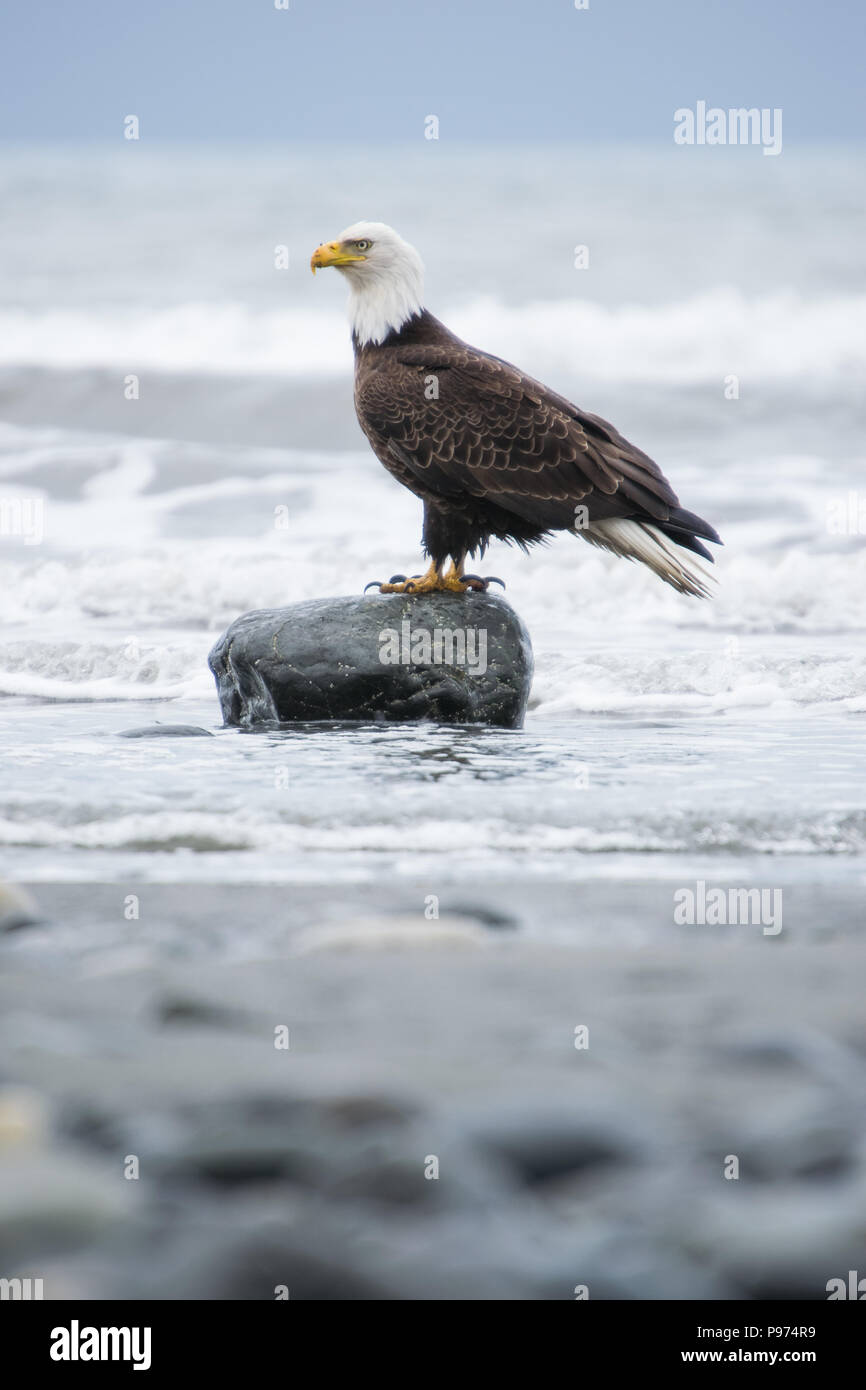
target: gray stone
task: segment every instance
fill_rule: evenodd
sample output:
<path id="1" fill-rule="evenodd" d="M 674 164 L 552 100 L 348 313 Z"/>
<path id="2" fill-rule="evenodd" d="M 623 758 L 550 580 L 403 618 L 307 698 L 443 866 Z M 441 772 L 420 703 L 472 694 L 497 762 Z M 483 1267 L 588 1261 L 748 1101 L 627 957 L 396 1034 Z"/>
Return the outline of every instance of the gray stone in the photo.
<path id="1" fill-rule="evenodd" d="M 536 1101 L 517 1107 L 509 1105 L 487 1116 L 481 1111 L 472 1127 L 472 1137 L 480 1148 L 493 1154 L 510 1166 L 518 1180 L 530 1186 L 560 1179 L 576 1173 L 584 1174 L 647 1160 L 647 1143 L 636 1122 L 618 1110 L 599 1111 L 582 1107 L 558 1107 Z"/>
<path id="2" fill-rule="evenodd" d="M 244 727 L 302 721 L 423 721 L 520 727 L 525 713 L 532 676 L 532 652 L 529 636 L 520 618 L 504 600 L 488 593 L 473 592 L 463 595 L 374 595 L 313 600 L 278 609 L 254 611 L 237 619 L 213 648 L 209 658 L 226 724 Z"/>
<path id="3" fill-rule="evenodd" d="M 58 1250 L 105 1237 L 132 1218 L 139 1196 L 134 1182 L 124 1182 L 121 1157 L 110 1163 L 99 1161 L 57 1141 L 50 1148 L 21 1143 L 0 1151 L 0 1246 L 5 1264 L 2 1273 L 15 1269 L 15 1262 L 43 1250 Z"/>
<path id="4" fill-rule="evenodd" d="M 745 1187 L 740 1181 L 730 1183 L 685 1201 L 680 1216 L 682 1245 L 701 1262 L 707 1261 L 732 1282 L 739 1297 L 776 1301 L 824 1299 L 829 1278 L 844 1277 L 849 1269 L 862 1269 L 862 1234 L 855 1214 L 863 1210 L 864 1186 L 862 1180 L 855 1183 L 811 1184 L 808 1191 L 802 1183 L 777 1182 L 771 1190 Z"/>
<path id="5" fill-rule="evenodd" d="M 0 880 L 0 933 L 14 931 L 27 926 L 37 925 L 42 922 L 43 916 L 35 899 L 25 888 Z"/>
<path id="6" fill-rule="evenodd" d="M 213 736 L 212 732 L 198 726 L 167 724 L 169 725 L 156 724 L 149 726 L 134 727 L 130 729 L 119 731 L 118 736 L 131 739 L 144 738 L 173 737 Z"/>

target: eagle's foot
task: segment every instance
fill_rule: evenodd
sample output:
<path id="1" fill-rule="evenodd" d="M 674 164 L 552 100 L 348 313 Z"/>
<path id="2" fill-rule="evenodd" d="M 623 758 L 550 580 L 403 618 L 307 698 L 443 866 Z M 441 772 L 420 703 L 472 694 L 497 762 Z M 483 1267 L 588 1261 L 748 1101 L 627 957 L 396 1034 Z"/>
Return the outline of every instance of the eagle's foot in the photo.
<path id="1" fill-rule="evenodd" d="M 388 583 L 380 583 L 378 587 L 381 593 L 400 593 L 416 595 L 450 591 L 452 586 L 446 583 L 446 579 L 437 571 L 429 570 L 423 575 L 416 575 L 409 577 L 400 574 L 392 576 Z"/>
<path id="2" fill-rule="evenodd" d="M 380 593 L 399 593 L 419 595 L 433 593 L 465 593 L 470 590 L 484 591 L 494 582 L 505 586 L 503 581 L 495 576 L 483 577 L 472 574 L 464 574 L 454 565 L 443 575 L 436 564 L 432 564 L 424 575 L 415 575 L 408 578 L 401 574 L 393 575 L 389 582 L 373 581 L 365 587 L 365 594 L 369 588 L 378 588 Z"/>
<path id="3" fill-rule="evenodd" d="M 440 571 L 440 567 L 432 563 L 425 574 L 408 577 L 402 574 L 393 575 L 388 582 L 374 581 L 365 587 L 365 592 L 370 588 L 378 588 L 380 593 L 428 594 L 436 592 L 465 591 L 462 585 L 454 585 L 450 580 L 450 575 L 443 576 Z"/>

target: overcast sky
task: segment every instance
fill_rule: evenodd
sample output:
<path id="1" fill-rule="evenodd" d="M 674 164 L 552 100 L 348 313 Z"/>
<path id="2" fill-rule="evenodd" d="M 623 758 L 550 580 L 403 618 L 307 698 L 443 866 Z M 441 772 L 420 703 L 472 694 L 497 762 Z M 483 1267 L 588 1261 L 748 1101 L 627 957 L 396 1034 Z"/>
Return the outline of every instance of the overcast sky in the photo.
<path id="1" fill-rule="evenodd" d="M 0 131 L 6 140 L 116 140 L 128 113 L 140 117 L 142 141 L 332 141 L 346 144 L 422 138 L 425 115 L 439 116 L 441 140 L 671 141 L 673 110 L 705 99 L 709 105 L 783 108 L 786 150 L 798 143 L 866 138 L 862 72 L 866 35 L 866 2 L 857 0 L 589 0 L 589 11 L 576 11 L 573 0 L 289 0 L 289 10 L 276 10 L 274 0 L 3 0 L 0 24 Z"/>

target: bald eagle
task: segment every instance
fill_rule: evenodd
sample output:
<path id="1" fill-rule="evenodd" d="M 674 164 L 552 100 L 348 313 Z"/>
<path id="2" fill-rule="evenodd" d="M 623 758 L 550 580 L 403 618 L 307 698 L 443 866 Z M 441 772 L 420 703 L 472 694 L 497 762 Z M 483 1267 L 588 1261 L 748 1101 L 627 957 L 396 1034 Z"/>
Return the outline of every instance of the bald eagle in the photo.
<path id="1" fill-rule="evenodd" d="M 505 361 L 465 344 L 423 307 L 423 264 L 418 252 L 385 223 L 359 222 L 313 252 L 311 269 L 334 266 L 344 274 L 350 286 L 349 309 L 355 357 L 355 407 L 360 424 L 376 455 L 391 474 L 424 503 L 423 546 L 431 565 L 422 577 L 393 576 L 389 583 L 375 582 L 383 593 L 484 590 L 491 580 L 464 572 L 466 556 L 483 555 L 492 537 L 527 548 L 560 530 L 571 530 L 595 545 L 642 564 L 683 594 L 705 597 L 709 577 L 691 555 L 713 561 L 702 540 L 721 542 L 712 526 L 682 506 L 657 464 L 600 417 L 587 413 Z"/>

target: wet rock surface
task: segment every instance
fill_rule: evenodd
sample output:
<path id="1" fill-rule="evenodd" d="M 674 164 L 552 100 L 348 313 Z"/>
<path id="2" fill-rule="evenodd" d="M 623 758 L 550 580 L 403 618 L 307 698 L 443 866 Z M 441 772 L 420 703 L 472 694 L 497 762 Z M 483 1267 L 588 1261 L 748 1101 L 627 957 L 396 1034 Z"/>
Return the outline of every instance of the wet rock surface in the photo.
<path id="1" fill-rule="evenodd" d="M 474 592 L 463 595 L 374 595 L 313 600 L 278 609 L 253 611 L 237 619 L 213 648 L 209 658 L 225 723 L 248 728 L 300 721 L 415 721 L 519 727 L 523 721 L 532 679 L 532 649 L 527 629 L 509 603 L 489 593 Z"/>

